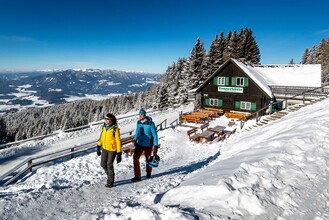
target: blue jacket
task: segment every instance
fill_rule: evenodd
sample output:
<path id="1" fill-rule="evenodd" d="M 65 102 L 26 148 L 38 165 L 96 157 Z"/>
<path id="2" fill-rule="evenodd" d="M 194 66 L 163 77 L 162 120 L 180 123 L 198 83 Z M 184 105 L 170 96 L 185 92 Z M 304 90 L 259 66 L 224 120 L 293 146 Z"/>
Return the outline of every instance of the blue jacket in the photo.
<path id="1" fill-rule="evenodd" d="M 158 146 L 158 139 L 156 127 L 151 117 L 146 116 L 144 123 L 142 123 L 140 119 L 137 123 L 134 139 L 137 144 L 146 147 L 150 147 L 154 146 L 156 149 Z"/>

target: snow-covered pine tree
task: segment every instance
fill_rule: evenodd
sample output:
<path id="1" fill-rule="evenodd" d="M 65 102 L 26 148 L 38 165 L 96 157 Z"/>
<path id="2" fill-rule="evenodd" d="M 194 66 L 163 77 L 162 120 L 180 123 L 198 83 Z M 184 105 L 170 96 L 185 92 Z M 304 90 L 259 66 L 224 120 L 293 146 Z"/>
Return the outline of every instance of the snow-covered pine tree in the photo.
<path id="1" fill-rule="evenodd" d="M 252 31 L 251 29 L 245 28 L 242 32 L 241 37 L 242 35 L 242 39 L 239 39 L 242 41 L 241 46 L 241 52 L 240 54 L 241 58 L 245 58 L 248 61 L 254 64 L 258 64 L 260 61 L 260 52 L 259 48 Z"/>
<path id="2" fill-rule="evenodd" d="M 322 82 L 325 83 L 329 83 L 329 38 L 321 40 L 320 49 L 319 63 L 321 64 L 322 70 Z"/>
<path id="3" fill-rule="evenodd" d="M 175 104 L 175 100 L 177 95 L 178 83 L 179 72 L 177 70 L 176 64 L 174 61 L 172 65 L 168 67 L 167 71 L 164 73 L 167 75 L 166 79 L 167 81 L 163 83 L 166 84 L 167 84 L 168 105 L 169 106 L 171 106 Z"/>
<path id="4" fill-rule="evenodd" d="M 315 45 L 315 47 L 314 45 L 310 51 L 309 50 L 309 55 L 306 61 L 307 64 L 317 64 L 318 62 L 318 58 L 320 53 L 319 49 L 319 45 Z"/>
<path id="5" fill-rule="evenodd" d="M 189 68 L 190 64 L 189 63 L 189 59 L 183 58 L 179 58 L 177 62 L 177 68 L 180 73 L 179 82 L 178 94 L 179 98 L 179 102 L 177 102 L 181 104 L 186 102 L 188 97 L 188 86 L 189 78 L 188 80 L 189 74 Z"/>
<path id="6" fill-rule="evenodd" d="M 206 51 L 205 51 L 203 42 L 201 42 L 200 38 L 198 38 L 196 43 L 194 47 L 193 47 L 189 57 L 190 61 L 190 65 L 189 69 L 191 76 L 190 80 L 190 84 L 187 89 L 194 89 L 196 88 L 203 83 L 206 78 L 205 69 L 205 62 L 204 64 L 205 59 L 205 55 Z"/>
<path id="7" fill-rule="evenodd" d="M 301 64 L 307 64 L 307 60 L 309 56 L 309 50 L 310 49 L 306 48 L 302 57 Z"/>
<path id="8" fill-rule="evenodd" d="M 211 76 L 219 67 L 221 63 L 220 63 L 222 58 L 220 40 L 218 36 L 219 35 L 216 35 L 210 46 L 209 51 L 206 56 L 207 56 L 207 78 Z"/>
<path id="9" fill-rule="evenodd" d="M 5 124 L 3 119 L 1 117 L 0 120 L 0 144 L 3 144 L 7 142 L 6 131 L 6 124 Z"/>
<path id="10" fill-rule="evenodd" d="M 231 53 L 230 57 L 236 59 L 240 58 L 240 55 L 241 53 L 239 49 L 240 44 L 239 42 L 240 40 L 238 36 L 236 31 L 233 31 L 232 36 L 231 34 L 231 39 L 229 41 L 229 45 L 231 49 Z"/>
<path id="11" fill-rule="evenodd" d="M 230 31 L 225 39 L 225 48 L 223 52 L 223 58 L 222 56 L 223 63 L 224 63 L 231 58 L 232 50 L 231 45 L 231 41 L 230 43 L 232 32 Z"/>

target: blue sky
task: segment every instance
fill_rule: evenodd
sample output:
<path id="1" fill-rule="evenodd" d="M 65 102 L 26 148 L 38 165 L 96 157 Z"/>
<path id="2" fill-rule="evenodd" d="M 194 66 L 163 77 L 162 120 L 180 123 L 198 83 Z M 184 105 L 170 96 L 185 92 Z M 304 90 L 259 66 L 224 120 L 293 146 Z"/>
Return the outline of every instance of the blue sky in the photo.
<path id="1" fill-rule="evenodd" d="M 179 57 L 188 57 L 198 37 L 204 42 L 206 51 L 216 34 L 223 32 L 226 36 L 229 31 L 239 30 L 246 27 L 252 29 L 260 48 L 262 64 L 283 63 L 287 63 L 292 59 L 299 63 L 306 48 L 310 48 L 329 36 L 329 4 L 327 0 L 315 0 L 311 1 L 295 0 L 248 1 L 244 0 L 227 1 L 211 0 L 90 0 L 0 0 L 0 70 L 32 70 L 47 69 L 92 68 L 128 70 L 163 73 L 172 62 L 176 62 Z"/>

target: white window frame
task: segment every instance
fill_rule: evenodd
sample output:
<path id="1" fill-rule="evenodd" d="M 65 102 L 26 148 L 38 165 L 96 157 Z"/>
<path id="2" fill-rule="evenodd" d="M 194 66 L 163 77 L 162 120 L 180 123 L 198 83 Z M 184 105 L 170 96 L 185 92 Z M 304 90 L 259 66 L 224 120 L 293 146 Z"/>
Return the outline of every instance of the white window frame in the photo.
<path id="1" fill-rule="evenodd" d="M 218 99 L 216 99 L 210 98 L 209 101 L 209 105 L 212 106 L 218 106 Z"/>
<path id="2" fill-rule="evenodd" d="M 218 77 L 218 85 L 225 85 L 225 77 Z"/>
<path id="3" fill-rule="evenodd" d="M 236 77 L 236 86 L 244 86 L 244 77 Z"/>
<path id="4" fill-rule="evenodd" d="M 240 109 L 249 110 L 251 110 L 251 104 L 253 103 L 249 102 L 241 101 L 240 104 Z"/>

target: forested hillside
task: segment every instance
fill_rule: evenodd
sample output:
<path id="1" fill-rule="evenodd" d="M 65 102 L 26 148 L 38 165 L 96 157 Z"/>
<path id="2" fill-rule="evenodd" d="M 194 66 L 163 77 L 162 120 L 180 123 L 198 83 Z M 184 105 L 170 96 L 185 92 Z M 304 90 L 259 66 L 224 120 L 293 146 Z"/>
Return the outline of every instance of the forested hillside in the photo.
<path id="1" fill-rule="evenodd" d="M 0 143 L 4 143 L 33 137 L 48 134 L 60 129 L 65 129 L 72 128 L 88 124 L 90 122 L 98 121 L 104 118 L 105 115 L 110 112 L 115 114 L 119 114 L 125 113 L 134 109 L 145 108 L 150 108 L 152 105 L 154 95 L 151 89 L 147 90 L 149 91 L 136 93 L 133 95 L 124 95 L 107 99 L 101 101 L 89 100 L 76 101 L 71 103 L 60 104 L 43 108 L 32 108 L 13 113 L 8 113 L 0 117 Z"/>

